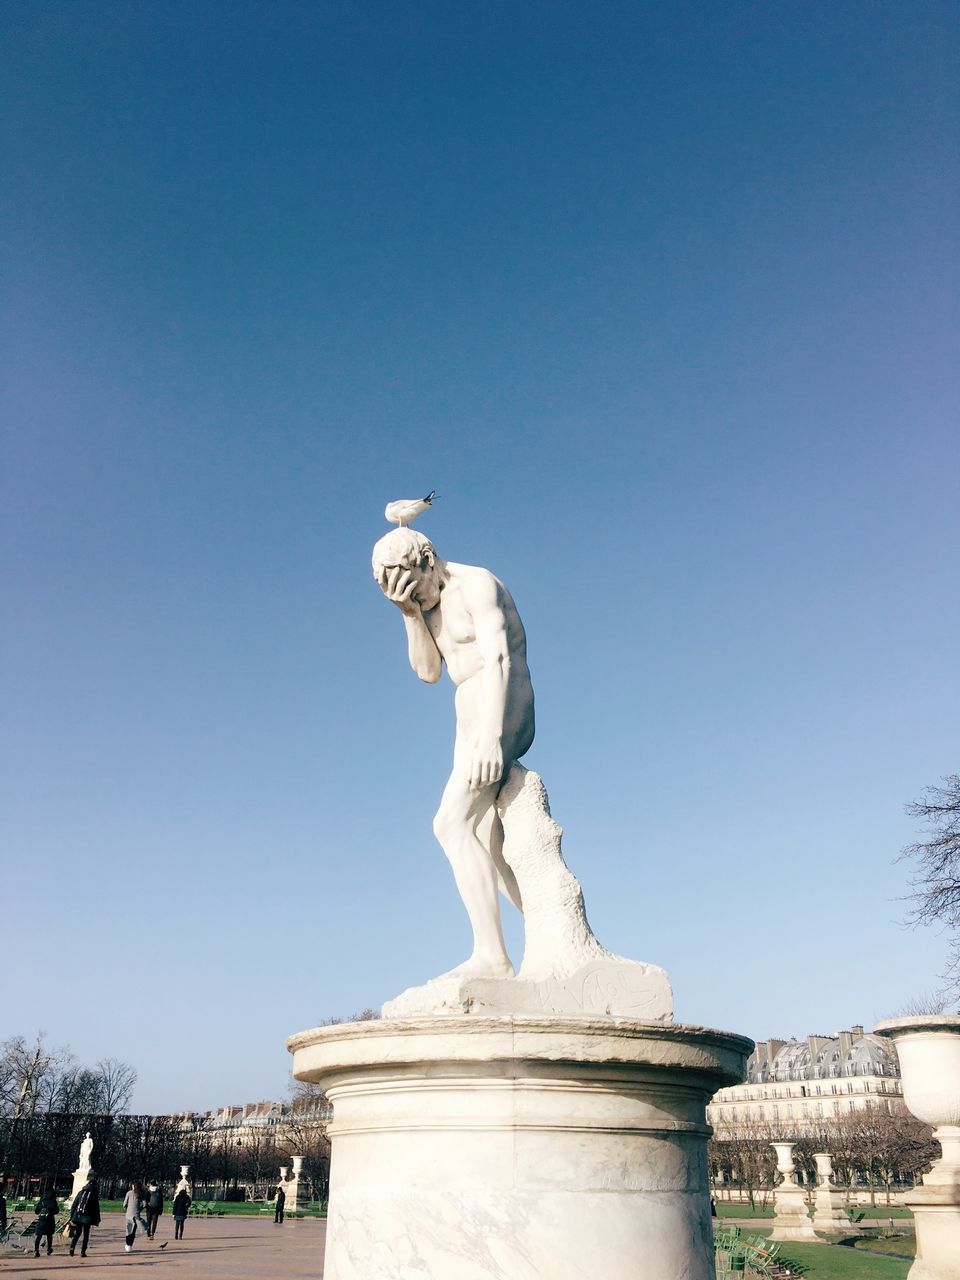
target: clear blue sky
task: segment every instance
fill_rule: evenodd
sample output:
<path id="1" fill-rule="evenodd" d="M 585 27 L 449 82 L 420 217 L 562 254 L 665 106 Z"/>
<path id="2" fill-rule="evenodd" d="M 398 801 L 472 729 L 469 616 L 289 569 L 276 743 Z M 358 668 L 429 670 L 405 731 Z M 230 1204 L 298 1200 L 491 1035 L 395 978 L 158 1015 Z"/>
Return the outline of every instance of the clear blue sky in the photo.
<path id="1" fill-rule="evenodd" d="M 595 928 L 607 947 L 669 968 L 680 1018 L 765 1037 L 868 1023 L 936 985 L 946 940 L 901 929 L 906 870 L 893 859 L 914 831 L 901 806 L 958 764 L 957 81 L 958 8 L 951 3 L 396 3 L 22 2 L 2 11 L 3 209 L 2 939 L 8 995 L 0 1036 L 41 1026 L 85 1060 L 114 1054 L 139 1068 L 141 1109 L 201 1108 L 284 1093 L 287 1034 L 388 998 L 464 958 L 467 926 L 431 825 L 452 745 L 451 685 L 421 686 L 406 665 L 401 621 L 369 576 L 386 500 L 439 488 L 443 500 L 421 526 L 449 558 L 487 565 L 512 588 L 527 628 L 540 722 L 528 763 L 542 772 Z"/>

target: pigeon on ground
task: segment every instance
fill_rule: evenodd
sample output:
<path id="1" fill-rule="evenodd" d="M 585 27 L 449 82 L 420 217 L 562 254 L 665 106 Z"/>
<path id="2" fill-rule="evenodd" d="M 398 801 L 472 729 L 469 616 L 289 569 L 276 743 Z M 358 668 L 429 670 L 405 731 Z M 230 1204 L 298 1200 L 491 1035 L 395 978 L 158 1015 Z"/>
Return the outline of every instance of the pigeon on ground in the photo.
<path id="1" fill-rule="evenodd" d="M 399 500 L 388 503 L 384 512 L 386 520 L 401 527 L 410 524 L 432 505 L 434 499 L 439 496 L 435 490 L 431 490 L 423 499 Z"/>

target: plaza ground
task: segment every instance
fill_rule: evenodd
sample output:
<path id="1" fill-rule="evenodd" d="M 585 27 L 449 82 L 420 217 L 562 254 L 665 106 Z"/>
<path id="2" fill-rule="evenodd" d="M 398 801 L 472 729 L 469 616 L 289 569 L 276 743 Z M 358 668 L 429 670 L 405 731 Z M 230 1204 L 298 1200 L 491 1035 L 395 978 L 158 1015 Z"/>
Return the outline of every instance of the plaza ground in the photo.
<path id="1" fill-rule="evenodd" d="M 101 1227 L 92 1231 L 88 1258 L 70 1257 L 65 1243 L 58 1239 L 52 1257 L 33 1258 L 31 1244 L 26 1255 L 0 1248 L 0 1276 L 31 1277 L 35 1280 L 66 1280 L 67 1274 L 81 1274 L 88 1280 L 117 1280 L 125 1274 L 160 1280 L 167 1275 L 176 1280 L 322 1280 L 326 1221 L 321 1219 L 288 1220 L 280 1227 L 268 1219 L 238 1216 L 188 1219 L 184 1241 L 174 1242 L 172 1218 L 163 1215 L 155 1241 L 147 1242 L 139 1234 L 132 1254 L 124 1253 L 124 1220 L 120 1214 L 105 1213 Z M 793 1244 L 783 1246 L 785 1254 L 805 1267 L 808 1280 L 905 1280 L 910 1265 L 908 1261 L 827 1245 Z M 584 1280 L 599 1280 L 585 1275 Z"/>
<path id="2" fill-rule="evenodd" d="M 26 1254 L 0 1248 L 0 1275 L 45 1280 L 64 1280 L 69 1273 L 89 1280 L 115 1280 L 122 1275 L 191 1280 L 315 1280 L 322 1277 L 326 1221 L 317 1219 L 288 1220 L 280 1227 L 270 1219 L 239 1217 L 187 1219 L 184 1240 L 173 1241 L 173 1219 L 164 1214 L 154 1241 L 145 1241 L 139 1232 L 131 1255 L 124 1252 L 124 1220 L 121 1214 L 105 1213 L 101 1227 L 92 1229 L 87 1259 L 69 1256 L 68 1246 L 58 1239 L 52 1257 L 33 1258 L 31 1243 Z"/>

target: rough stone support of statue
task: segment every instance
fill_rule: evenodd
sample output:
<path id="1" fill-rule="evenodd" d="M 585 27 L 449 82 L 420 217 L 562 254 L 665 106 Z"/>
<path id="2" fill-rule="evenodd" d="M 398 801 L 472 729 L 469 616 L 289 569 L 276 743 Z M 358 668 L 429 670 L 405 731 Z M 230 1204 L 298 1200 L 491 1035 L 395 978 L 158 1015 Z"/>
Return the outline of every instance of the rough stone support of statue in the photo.
<path id="1" fill-rule="evenodd" d="M 672 995 L 666 973 L 657 966 L 627 960 L 604 949 L 589 928 L 579 883 L 566 866 L 561 851 L 561 828 L 553 821 L 543 781 L 518 763 L 534 739 L 534 695 L 527 661 L 525 632 L 511 593 L 489 570 L 443 560 L 426 536 L 403 526 L 385 535 L 375 546 L 372 559 L 375 581 L 403 615 L 411 667 L 424 682 L 437 682 L 445 664 L 455 686 L 456 732 L 453 767 L 434 821 L 434 831 L 449 860 L 472 927 L 474 948 L 467 961 L 423 986 L 412 988 L 383 1007 L 386 1017 L 406 1017 L 419 1013 L 511 1012 L 604 1013 L 654 1020 L 672 1017 Z M 525 951 L 517 982 L 504 944 L 497 889 L 525 916 Z"/>

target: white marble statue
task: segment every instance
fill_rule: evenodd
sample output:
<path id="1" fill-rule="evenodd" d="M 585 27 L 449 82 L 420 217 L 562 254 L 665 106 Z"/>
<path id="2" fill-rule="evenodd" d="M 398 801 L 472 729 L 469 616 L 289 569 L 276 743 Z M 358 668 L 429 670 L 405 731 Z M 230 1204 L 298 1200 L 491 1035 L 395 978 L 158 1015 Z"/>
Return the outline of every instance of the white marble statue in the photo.
<path id="1" fill-rule="evenodd" d="M 601 947 L 588 926 L 579 885 L 562 860 L 559 827 L 552 821 L 542 781 L 518 764 L 535 739 L 534 696 L 527 660 L 525 631 L 510 592 L 488 569 L 443 560 L 425 535 L 402 526 L 386 534 L 374 547 L 372 561 L 376 582 L 403 615 L 411 667 L 424 682 L 438 682 L 444 663 L 455 686 L 456 732 L 453 767 L 434 821 L 434 832 L 448 858 L 472 928 L 474 949 L 463 963 L 423 988 L 414 988 L 383 1008 L 387 1017 L 422 1012 L 490 1011 L 587 1013 L 608 1012 L 652 1021 L 672 1017 L 672 998 L 664 970 L 616 957 Z M 506 986 L 515 975 L 502 935 L 498 889 L 525 915 L 526 945 L 519 985 Z"/>
<path id="2" fill-rule="evenodd" d="M 91 1134 L 87 1131 L 80 1147 L 78 1166 L 73 1175 L 73 1183 L 72 1196 L 74 1199 L 88 1180 L 91 1172 L 92 1155 L 94 1144 Z"/>

